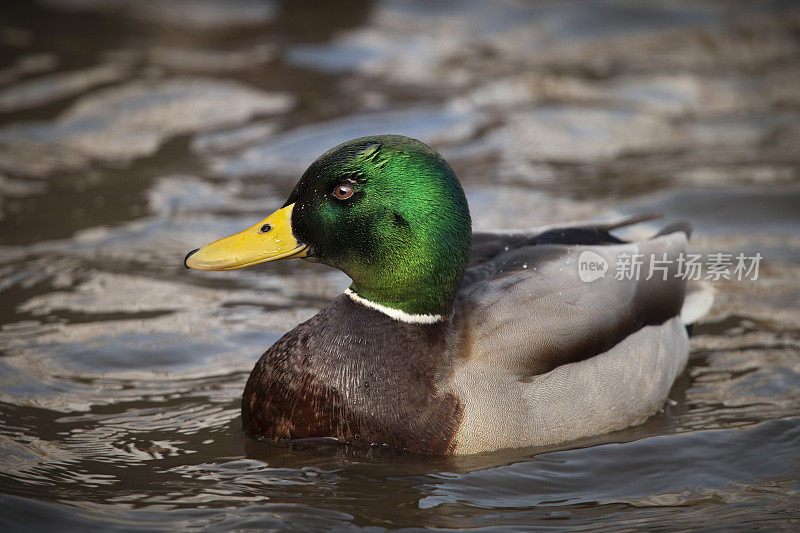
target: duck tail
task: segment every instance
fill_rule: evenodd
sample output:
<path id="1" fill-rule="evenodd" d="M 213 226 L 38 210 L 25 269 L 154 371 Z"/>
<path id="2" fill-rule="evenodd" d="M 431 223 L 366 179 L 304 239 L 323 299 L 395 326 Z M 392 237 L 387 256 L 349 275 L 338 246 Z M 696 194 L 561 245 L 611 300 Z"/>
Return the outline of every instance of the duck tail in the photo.
<path id="1" fill-rule="evenodd" d="M 631 226 L 637 224 L 654 220 L 663 217 L 663 215 L 658 213 L 649 213 L 645 214 L 634 215 L 627 217 L 602 225 L 601 228 L 606 231 L 610 231 L 621 228 Z"/>
<path id="2" fill-rule="evenodd" d="M 689 221 L 685 220 L 680 220 L 669 224 L 656 233 L 653 237 L 657 237 L 677 232 L 682 232 L 686 235 L 687 239 L 690 238 L 693 230 L 693 226 Z"/>
<path id="3" fill-rule="evenodd" d="M 693 324 L 709 312 L 713 304 L 715 291 L 711 284 L 704 281 L 694 281 L 687 284 L 684 302 L 682 306 L 680 314 L 683 322 L 690 331 Z"/>
<path id="4" fill-rule="evenodd" d="M 701 318 L 709 313 L 714 301 L 715 291 L 712 285 L 704 281 L 690 281 L 686 286 L 685 298 L 680 313 L 683 322 L 690 334 L 693 325 Z M 654 220 L 662 217 L 663 215 L 655 213 L 630 216 L 604 225 L 601 229 L 608 231 Z M 684 233 L 689 240 L 693 231 L 693 225 L 688 220 L 679 220 L 665 226 L 650 238 L 655 238 L 679 232 Z"/>
<path id="5" fill-rule="evenodd" d="M 654 213 L 650 213 L 631 216 L 602 225 L 601 228 L 606 231 L 610 231 L 662 218 L 664 214 Z M 686 220 L 679 220 L 669 224 L 657 232 L 652 238 L 655 238 L 677 232 L 682 232 L 686 234 L 687 238 L 690 238 L 693 230 L 692 224 Z"/>

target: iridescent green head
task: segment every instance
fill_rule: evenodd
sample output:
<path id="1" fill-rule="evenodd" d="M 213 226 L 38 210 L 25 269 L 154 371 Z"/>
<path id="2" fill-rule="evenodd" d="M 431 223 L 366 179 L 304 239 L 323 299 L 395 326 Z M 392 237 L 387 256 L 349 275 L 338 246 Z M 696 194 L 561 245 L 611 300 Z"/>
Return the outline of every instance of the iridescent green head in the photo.
<path id="1" fill-rule="evenodd" d="M 396 135 L 357 138 L 331 149 L 314 162 L 304 174 L 285 205 L 293 204 L 292 229 L 297 240 L 309 245 L 309 257 L 344 271 L 354 280 L 351 289 L 360 296 L 376 303 L 414 314 L 448 314 L 463 275 L 471 250 L 471 223 L 468 206 L 461 186 L 451 167 L 439 154 L 418 140 Z"/>
<path id="2" fill-rule="evenodd" d="M 419 140 L 395 135 L 358 138 L 331 149 L 314 162 L 302 176 L 283 208 L 250 228 L 190 252 L 184 261 L 187 267 L 209 270 L 229 270 L 276 259 L 303 257 L 339 268 L 352 278 L 351 290 L 364 299 L 414 315 L 447 315 L 451 310 L 454 297 L 461 282 L 471 252 L 471 220 L 464 193 L 452 169 L 442 157 Z"/>

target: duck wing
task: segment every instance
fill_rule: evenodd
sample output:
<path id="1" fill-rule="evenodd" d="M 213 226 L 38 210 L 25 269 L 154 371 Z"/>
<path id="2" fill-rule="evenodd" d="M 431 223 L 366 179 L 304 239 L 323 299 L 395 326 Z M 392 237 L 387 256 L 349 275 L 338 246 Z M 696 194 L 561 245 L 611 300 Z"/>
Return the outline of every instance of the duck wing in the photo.
<path id="1" fill-rule="evenodd" d="M 478 231 L 473 233 L 472 251 L 469 266 L 475 266 L 485 262 L 505 251 L 523 245 L 546 244 L 565 244 L 582 245 L 615 244 L 626 242 L 611 234 L 613 230 L 660 218 L 659 214 L 647 214 L 638 216 L 627 217 L 620 220 L 603 224 L 578 224 L 563 226 L 551 226 L 519 231 Z M 679 221 L 666 227 L 657 234 L 659 235 L 676 231 L 683 231 L 687 236 L 691 234 L 691 225 L 685 221 Z"/>
<path id="2" fill-rule="evenodd" d="M 678 272 L 678 257 L 687 248 L 688 226 L 669 226 L 650 239 L 636 242 L 625 242 L 610 233 L 613 229 L 642 219 L 634 219 L 611 225 L 576 226 L 507 233 L 479 232 L 473 235 L 473 256 L 456 299 L 453 322 L 459 341 L 455 356 L 474 362 L 483 362 L 523 379 L 548 372 L 561 365 L 588 359 L 610 349 L 645 326 L 661 324 L 680 314 L 687 285 Z M 595 268 L 607 267 L 602 276 L 586 281 L 581 280 L 579 264 L 593 262 Z M 634 273 L 636 262 L 640 262 L 638 276 L 627 276 Z"/>

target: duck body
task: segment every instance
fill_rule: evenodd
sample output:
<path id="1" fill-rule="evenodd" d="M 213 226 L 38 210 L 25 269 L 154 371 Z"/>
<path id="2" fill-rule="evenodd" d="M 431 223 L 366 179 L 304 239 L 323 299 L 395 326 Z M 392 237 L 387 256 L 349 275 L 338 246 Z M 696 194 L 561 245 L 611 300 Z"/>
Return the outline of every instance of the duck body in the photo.
<path id="1" fill-rule="evenodd" d="M 242 233 L 216 242 L 186 256 L 187 267 L 222 270 L 279 258 L 300 256 L 340 268 L 353 278 L 353 285 L 310 319 L 288 332 L 263 354 L 250 375 L 242 399 L 242 422 L 249 435 L 268 440 L 331 438 L 359 447 L 379 445 L 420 454 L 466 454 L 505 448 L 552 444 L 621 429 L 641 422 L 660 409 L 688 357 L 688 335 L 681 317 L 687 285 L 677 271 L 679 255 L 687 249 L 688 231 L 682 227 L 668 228 L 645 241 L 623 242 L 610 232 L 621 224 L 472 233 L 461 187 L 440 156 L 421 143 L 395 135 L 357 139 L 325 153 L 305 174 L 282 210 Z M 577 267 L 585 255 L 608 266 L 605 275 L 584 282 Z M 642 257 L 641 275 L 628 280 L 614 275 L 618 265 L 632 257 Z M 435 170 L 421 179 L 413 165 L 432 159 Z M 279 243 L 262 252 L 265 227 Z M 349 171 L 354 161 L 359 172 L 354 176 Z M 440 220 L 438 211 L 453 210 Z"/>
<path id="2" fill-rule="evenodd" d="M 604 257 L 664 250 L 673 260 L 686 244 L 686 235 L 680 232 L 635 244 L 575 244 L 575 227 L 519 235 L 479 233 L 476 240 L 504 250 L 499 254 L 476 258 L 466 274 L 451 317 L 429 324 L 403 321 L 365 305 L 347 293 L 339 296 L 320 312 L 285 335 L 262 356 L 250 376 L 243 395 L 243 424 L 250 435 L 272 440 L 312 438 L 326 436 L 361 447 L 377 444 L 421 454 L 473 453 L 512 447 L 552 444 L 620 429 L 643 421 L 662 406 L 677 375 L 684 369 L 688 352 L 688 338 L 680 314 L 683 298 L 682 280 L 667 288 L 662 280 L 643 281 L 597 280 L 591 284 L 580 281 L 576 267 L 581 252 L 589 250 Z M 587 231 L 602 233 L 602 228 L 580 228 Z"/>
<path id="3" fill-rule="evenodd" d="M 424 454 L 445 454 L 453 452 L 455 436 L 462 418 L 463 405 L 453 391 L 445 390 L 452 359 L 452 331 L 449 322 L 426 324 L 401 322 L 356 302 L 343 293 L 320 312 L 285 335 L 261 357 L 251 374 L 243 393 L 242 413 L 245 429 L 252 435 L 270 440 L 327 437 L 360 446 L 388 444 L 392 449 Z"/>

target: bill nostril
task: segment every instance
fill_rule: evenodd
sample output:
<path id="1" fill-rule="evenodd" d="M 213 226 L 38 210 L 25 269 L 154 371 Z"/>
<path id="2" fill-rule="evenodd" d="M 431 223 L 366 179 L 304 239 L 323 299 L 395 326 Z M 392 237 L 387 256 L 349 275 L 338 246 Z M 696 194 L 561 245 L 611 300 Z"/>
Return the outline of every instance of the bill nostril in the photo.
<path id="1" fill-rule="evenodd" d="M 271 231 L 272 227 L 270 224 L 265 224 L 260 228 L 259 232 L 262 233 L 266 233 L 270 231 Z"/>

